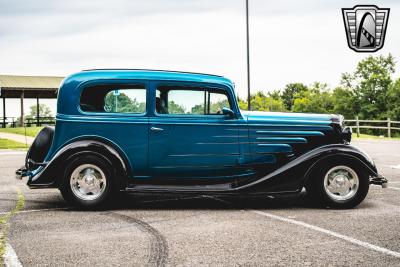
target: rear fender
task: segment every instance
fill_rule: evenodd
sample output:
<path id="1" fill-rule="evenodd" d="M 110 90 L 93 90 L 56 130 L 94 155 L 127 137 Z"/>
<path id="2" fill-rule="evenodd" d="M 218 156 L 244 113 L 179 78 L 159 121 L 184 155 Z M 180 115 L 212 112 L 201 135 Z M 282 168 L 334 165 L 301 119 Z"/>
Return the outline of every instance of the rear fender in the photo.
<path id="1" fill-rule="evenodd" d="M 52 157 L 50 161 L 46 162 L 45 165 L 34 171 L 28 181 L 28 186 L 33 187 L 58 187 L 60 181 L 64 175 L 66 165 L 72 158 L 77 157 L 83 154 L 94 154 L 109 162 L 113 169 L 115 176 L 119 178 L 121 187 L 122 189 L 126 182 L 126 178 L 130 176 L 131 174 L 130 166 L 126 156 L 117 148 L 112 144 L 106 140 L 85 139 L 83 140 L 74 141 L 64 146 Z"/>

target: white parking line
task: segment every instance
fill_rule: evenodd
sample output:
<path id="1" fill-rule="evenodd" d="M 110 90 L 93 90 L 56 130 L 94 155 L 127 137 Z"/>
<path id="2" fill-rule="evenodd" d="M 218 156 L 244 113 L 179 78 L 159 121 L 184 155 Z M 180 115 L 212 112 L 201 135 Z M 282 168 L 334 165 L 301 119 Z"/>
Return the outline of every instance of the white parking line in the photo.
<path id="1" fill-rule="evenodd" d="M 38 209 L 26 210 L 18 211 L 17 214 L 24 213 L 38 212 L 43 211 L 64 210 L 70 209 L 67 207 L 63 207 L 61 208 L 54 208 L 42 209 Z M 0 215 L 4 215 L 10 213 L 8 212 L 0 212 Z"/>
<path id="2" fill-rule="evenodd" d="M 22 265 L 17 256 L 12 246 L 8 243 L 6 243 L 5 253 L 3 257 L 4 257 L 4 263 L 6 267 L 22 267 Z"/>
<path id="3" fill-rule="evenodd" d="M 276 215 L 262 211 L 256 210 L 247 210 L 262 216 L 292 224 L 300 226 L 319 232 L 341 239 L 353 244 L 372 250 L 388 255 L 398 258 L 400 258 L 400 252 L 393 251 L 386 248 L 371 244 L 345 235 L 328 230 L 323 228 L 300 221 Z M 205 196 L 227 204 L 232 205 L 229 201 L 224 200 L 211 196 Z"/>
<path id="4" fill-rule="evenodd" d="M 382 253 L 399 258 L 400 258 L 400 253 L 395 251 L 394 251 L 375 245 L 341 234 L 316 226 L 300 221 L 295 220 L 279 216 L 261 211 L 257 210 L 249 210 L 252 212 L 262 216 L 281 221 L 289 223 L 300 226 L 319 232 L 338 238 L 359 246 Z"/>
<path id="5" fill-rule="evenodd" d="M 0 151 L 0 156 L 5 155 L 22 155 L 28 153 L 25 151 L 2 151 L 1 153 Z"/>
<path id="6" fill-rule="evenodd" d="M 22 265 L 18 258 L 18 257 L 13 248 L 9 243 L 6 243 L 6 248 L 4 256 L 3 254 L 4 262 L 6 267 L 22 267 Z M 66 210 L 70 208 L 64 207 L 62 208 L 56 208 L 40 209 L 24 210 L 17 212 L 17 214 L 22 213 L 28 213 L 44 211 L 62 210 Z M 10 213 L 8 212 L 0 212 L 0 215 L 4 215 Z"/>
<path id="7" fill-rule="evenodd" d="M 388 186 L 387 188 L 398 190 L 400 190 L 400 188 Z"/>

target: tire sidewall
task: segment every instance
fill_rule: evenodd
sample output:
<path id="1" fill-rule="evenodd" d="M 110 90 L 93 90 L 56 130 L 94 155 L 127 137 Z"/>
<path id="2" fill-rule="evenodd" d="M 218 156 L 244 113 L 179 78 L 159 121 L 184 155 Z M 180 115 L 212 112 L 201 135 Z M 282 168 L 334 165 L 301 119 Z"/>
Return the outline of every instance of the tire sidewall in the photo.
<path id="1" fill-rule="evenodd" d="M 342 160 L 336 160 L 334 161 L 329 161 L 318 165 L 322 167 L 318 169 L 313 172 L 313 178 L 311 182 L 307 191 L 309 191 L 313 197 L 314 201 L 319 201 L 319 204 L 333 208 L 342 209 L 352 208 L 356 206 L 362 202 L 368 194 L 369 188 L 369 176 L 362 168 L 359 163 L 349 160 L 344 161 Z M 327 172 L 336 166 L 345 166 L 354 170 L 358 177 L 359 183 L 358 189 L 354 196 L 346 200 L 337 200 L 330 197 L 325 190 L 324 180 Z"/>
<path id="2" fill-rule="evenodd" d="M 113 174 L 111 165 L 108 161 L 104 159 L 99 156 L 90 154 L 82 154 L 84 155 L 79 155 L 67 161 L 71 161 L 66 167 L 62 181 L 60 185 L 60 190 L 64 198 L 73 205 L 80 207 L 91 208 L 98 207 L 104 204 L 114 190 Z M 102 194 L 97 198 L 93 200 L 84 200 L 75 195 L 72 190 L 70 181 L 72 173 L 75 169 L 84 164 L 91 164 L 96 166 L 101 169 L 105 176 L 106 182 L 106 187 Z"/>

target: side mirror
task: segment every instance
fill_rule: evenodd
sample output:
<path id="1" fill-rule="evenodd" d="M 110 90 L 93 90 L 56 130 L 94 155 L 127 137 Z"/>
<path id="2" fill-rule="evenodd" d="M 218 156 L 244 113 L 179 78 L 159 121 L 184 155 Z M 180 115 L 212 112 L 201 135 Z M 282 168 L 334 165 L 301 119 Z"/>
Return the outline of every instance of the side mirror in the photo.
<path id="1" fill-rule="evenodd" d="M 222 109 L 222 114 L 230 118 L 234 118 L 235 116 L 235 114 L 231 109 L 224 107 Z"/>

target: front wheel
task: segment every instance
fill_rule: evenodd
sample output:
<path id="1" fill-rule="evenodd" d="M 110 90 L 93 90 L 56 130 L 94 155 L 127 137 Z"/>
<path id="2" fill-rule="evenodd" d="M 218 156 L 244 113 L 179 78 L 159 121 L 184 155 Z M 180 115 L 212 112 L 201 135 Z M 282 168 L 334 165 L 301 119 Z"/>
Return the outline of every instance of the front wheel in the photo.
<path id="1" fill-rule="evenodd" d="M 314 171 L 310 180 L 306 187 L 307 192 L 315 202 L 322 205 L 340 209 L 353 208 L 362 202 L 365 198 L 369 189 L 369 176 L 364 172 L 361 169 L 357 164 L 352 164 L 340 162 L 332 163 L 327 164 L 318 170 Z"/>
<path id="2" fill-rule="evenodd" d="M 90 208 L 97 207 L 105 203 L 114 188 L 112 178 L 112 172 L 110 171 L 112 168 L 108 162 L 97 156 L 91 155 L 80 155 L 71 161 L 68 165 L 65 172 L 64 177 L 60 186 L 60 190 L 65 200 L 75 206 Z"/>

